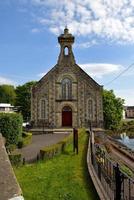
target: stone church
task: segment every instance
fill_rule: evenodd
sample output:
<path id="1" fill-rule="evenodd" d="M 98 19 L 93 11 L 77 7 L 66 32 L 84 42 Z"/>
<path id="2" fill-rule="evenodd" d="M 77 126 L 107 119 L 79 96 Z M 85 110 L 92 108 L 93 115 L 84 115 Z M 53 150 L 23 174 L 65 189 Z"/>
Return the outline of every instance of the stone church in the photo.
<path id="1" fill-rule="evenodd" d="M 39 128 L 43 127 L 50 128 L 84 127 L 89 127 L 91 122 L 93 127 L 103 127 L 103 118 L 102 95 L 102 87 L 96 82 L 76 64 L 72 48 L 75 39 L 73 35 L 69 33 L 67 26 L 62 34 L 58 37 L 58 41 L 60 45 L 60 52 L 57 63 L 41 80 L 37 82 L 35 86 L 32 88 L 31 101 L 31 120 L 35 128 Z"/>

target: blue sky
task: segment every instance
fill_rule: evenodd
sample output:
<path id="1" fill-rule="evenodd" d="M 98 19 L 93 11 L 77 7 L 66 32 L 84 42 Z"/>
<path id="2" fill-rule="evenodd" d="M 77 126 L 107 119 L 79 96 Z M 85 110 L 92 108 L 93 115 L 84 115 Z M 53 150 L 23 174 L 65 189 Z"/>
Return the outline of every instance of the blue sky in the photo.
<path id="1" fill-rule="evenodd" d="M 57 36 L 62 33 L 65 26 L 67 24 L 70 31 L 75 37 L 75 43 L 73 48 L 76 61 L 88 74 L 107 89 L 113 89 L 116 95 L 125 99 L 125 105 L 134 105 L 134 66 L 133 66 L 121 76 L 110 84 L 107 84 L 126 69 L 130 64 L 134 63 L 134 0 L 111 0 L 106 0 L 57 0 L 0 0 L 0 84 L 12 84 L 17 85 L 25 83 L 32 80 L 39 80 L 43 74 L 44 74 L 56 64 L 59 52 L 59 46 L 57 42 Z"/>

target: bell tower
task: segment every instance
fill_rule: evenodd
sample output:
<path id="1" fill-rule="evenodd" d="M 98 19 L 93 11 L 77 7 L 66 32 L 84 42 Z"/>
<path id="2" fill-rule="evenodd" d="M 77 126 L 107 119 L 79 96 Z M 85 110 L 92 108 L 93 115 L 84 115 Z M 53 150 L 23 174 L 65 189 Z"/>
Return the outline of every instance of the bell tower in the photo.
<path id="1" fill-rule="evenodd" d="M 58 37 L 58 41 L 60 45 L 61 49 L 60 50 L 59 59 L 58 57 L 58 62 L 59 66 L 61 64 L 67 63 L 65 64 L 75 64 L 75 60 L 72 49 L 72 44 L 74 43 L 74 39 L 75 39 L 73 35 L 69 33 L 69 31 L 67 27 L 65 27 L 64 31 L 65 32 Z"/>

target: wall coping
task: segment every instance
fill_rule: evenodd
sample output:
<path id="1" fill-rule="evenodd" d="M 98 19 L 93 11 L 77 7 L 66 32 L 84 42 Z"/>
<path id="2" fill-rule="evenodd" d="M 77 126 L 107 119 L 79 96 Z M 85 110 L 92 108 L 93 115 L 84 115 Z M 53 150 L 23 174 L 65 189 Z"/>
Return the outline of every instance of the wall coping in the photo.
<path id="1" fill-rule="evenodd" d="M 5 147 L 3 138 L 1 132 L 0 135 L 0 198 L 3 200 L 24 200 L 24 198 L 22 196 L 22 192 L 18 182 L 16 178 L 11 164 Z"/>

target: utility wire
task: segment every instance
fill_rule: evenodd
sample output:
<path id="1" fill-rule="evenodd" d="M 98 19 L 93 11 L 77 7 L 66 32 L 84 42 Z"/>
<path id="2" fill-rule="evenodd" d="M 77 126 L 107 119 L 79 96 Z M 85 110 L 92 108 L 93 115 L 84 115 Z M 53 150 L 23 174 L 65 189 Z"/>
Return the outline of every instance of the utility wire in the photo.
<path id="1" fill-rule="evenodd" d="M 123 74 L 127 71 L 132 67 L 134 66 L 134 63 L 131 64 L 124 70 L 118 75 L 113 79 L 104 85 L 106 86 L 110 84 L 117 79 Z"/>

